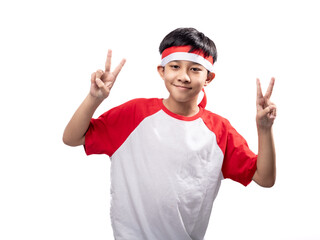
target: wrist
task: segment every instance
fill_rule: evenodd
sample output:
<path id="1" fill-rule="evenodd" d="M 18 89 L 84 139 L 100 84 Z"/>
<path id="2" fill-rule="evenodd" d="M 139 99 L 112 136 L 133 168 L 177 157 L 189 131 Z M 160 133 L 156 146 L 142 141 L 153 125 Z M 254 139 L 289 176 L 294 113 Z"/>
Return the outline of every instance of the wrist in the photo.
<path id="1" fill-rule="evenodd" d="M 103 101 L 105 99 L 103 99 L 99 97 L 93 96 L 89 93 L 86 98 L 88 105 L 92 106 L 93 108 L 97 108 Z"/>
<path id="2" fill-rule="evenodd" d="M 272 135 L 272 126 L 268 127 L 265 127 L 259 126 L 257 124 L 257 128 L 258 136 L 263 135 L 267 136 L 268 135 Z"/>

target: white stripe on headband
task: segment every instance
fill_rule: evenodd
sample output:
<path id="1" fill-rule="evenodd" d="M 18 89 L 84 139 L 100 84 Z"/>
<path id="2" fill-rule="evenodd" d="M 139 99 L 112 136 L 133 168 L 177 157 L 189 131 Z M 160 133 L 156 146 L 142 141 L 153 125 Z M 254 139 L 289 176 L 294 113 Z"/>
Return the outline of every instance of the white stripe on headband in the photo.
<path id="1" fill-rule="evenodd" d="M 208 71 L 213 72 L 213 65 L 207 60 L 203 58 L 203 57 L 193 53 L 181 52 L 176 52 L 169 55 L 161 60 L 161 66 L 165 66 L 168 63 L 175 60 L 185 60 L 194 62 L 199 64 L 205 67 Z"/>

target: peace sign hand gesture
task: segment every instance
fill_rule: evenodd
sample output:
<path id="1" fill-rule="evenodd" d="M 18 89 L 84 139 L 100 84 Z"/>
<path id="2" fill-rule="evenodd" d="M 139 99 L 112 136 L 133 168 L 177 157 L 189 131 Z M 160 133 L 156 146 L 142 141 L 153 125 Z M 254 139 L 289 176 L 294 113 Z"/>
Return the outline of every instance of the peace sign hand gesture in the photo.
<path id="1" fill-rule="evenodd" d="M 113 72 L 110 71 L 111 67 L 112 50 L 108 50 L 107 59 L 105 65 L 105 71 L 101 70 L 98 70 L 91 75 L 91 83 L 90 92 L 91 96 L 95 97 L 101 100 L 103 100 L 109 96 L 110 92 L 111 89 L 118 75 L 126 61 L 124 58 L 119 64 L 114 70 Z"/>
<path id="2" fill-rule="evenodd" d="M 272 77 L 268 87 L 268 88 L 264 96 L 262 93 L 260 81 L 261 80 L 257 79 L 257 98 L 256 102 L 257 110 L 256 121 L 258 129 L 263 129 L 267 130 L 271 128 L 276 117 L 276 111 L 277 109 L 275 104 L 270 101 L 270 99 L 275 81 L 276 80 Z"/>

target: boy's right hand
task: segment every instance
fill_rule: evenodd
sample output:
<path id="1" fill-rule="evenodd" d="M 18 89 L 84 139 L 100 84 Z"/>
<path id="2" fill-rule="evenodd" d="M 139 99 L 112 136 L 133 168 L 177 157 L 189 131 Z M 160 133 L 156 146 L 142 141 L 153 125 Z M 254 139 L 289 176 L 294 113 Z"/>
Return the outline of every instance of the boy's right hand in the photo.
<path id="1" fill-rule="evenodd" d="M 119 65 L 115 68 L 113 72 L 110 71 L 111 65 L 112 51 L 108 49 L 107 59 L 105 65 L 105 71 L 101 70 L 98 70 L 91 75 L 91 80 L 90 95 L 100 100 L 103 100 L 109 96 L 110 92 L 111 89 L 118 75 L 126 61 L 127 60 L 123 59 L 122 60 Z"/>

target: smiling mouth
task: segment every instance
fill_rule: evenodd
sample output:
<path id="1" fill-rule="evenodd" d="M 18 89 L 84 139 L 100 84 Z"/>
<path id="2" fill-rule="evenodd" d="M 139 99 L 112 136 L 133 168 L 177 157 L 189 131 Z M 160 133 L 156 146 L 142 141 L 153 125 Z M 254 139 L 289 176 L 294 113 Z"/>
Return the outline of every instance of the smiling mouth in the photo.
<path id="1" fill-rule="evenodd" d="M 178 87 L 176 88 L 187 89 L 193 89 L 190 87 L 178 85 L 173 84 L 173 86 Z"/>

